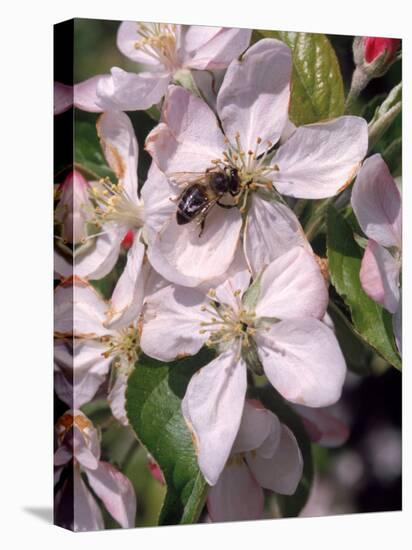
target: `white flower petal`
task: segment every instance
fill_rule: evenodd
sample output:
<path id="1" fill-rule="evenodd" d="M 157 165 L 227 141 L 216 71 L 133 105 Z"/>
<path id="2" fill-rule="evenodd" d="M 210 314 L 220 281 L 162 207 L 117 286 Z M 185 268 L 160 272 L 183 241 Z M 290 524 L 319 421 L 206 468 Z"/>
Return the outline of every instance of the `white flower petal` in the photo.
<path id="1" fill-rule="evenodd" d="M 235 311 L 242 309 L 242 296 L 249 286 L 251 275 L 249 270 L 245 269 L 238 272 L 227 278 L 223 283 L 216 287 L 214 291 L 215 298 L 218 303 L 227 305 Z"/>
<path id="2" fill-rule="evenodd" d="M 207 333 L 201 334 L 201 322 L 209 320 L 209 316 L 201 309 L 205 302 L 204 294 L 193 289 L 169 285 L 147 298 L 144 313 L 140 345 L 143 351 L 149 356 L 162 361 L 171 361 L 181 356 L 194 355 L 199 351 L 208 337 Z"/>
<path id="3" fill-rule="evenodd" d="M 225 465 L 228 458 L 239 428 L 244 405 L 247 383 L 246 366 L 242 359 L 238 359 L 239 351 L 236 347 L 226 351 L 196 373 L 190 381 L 184 398 L 182 402 L 182 412 L 193 436 L 197 454 L 199 466 L 207 482 L 211 485 L 215 485 Z"/>
<path id="4" fill-rule="evenodd" d="M 184 36 L 184 42 L 183 47 L 185 55 L 184 56 L 183 65 L 194 69 L 205 70 L 222 69 L 227 67 L 232 60 L 238 56 L 246 49 L 249 44 L 251 36 L 251 30 L 247 29 L 227 28 L 196 26 L 189 26 Z"/>
<path id="5" fill-rule="evenodd" d="M 400 192 L 385 163 L 378 153 L 365 160 L 353 186 L 351 204 L 361 227 L 365 234 L 379 244 L 386 247 L 394 246 L 400 248 L 401 244 L 401 217 L 402 213 Z"/>
<path id="6" fill-rule="evenodd" d="M 175 211 L 171 216 L 157 236 L 148 246 L 148 258 L 155 270 L 170 281 L 181 285 L 193 287 L 220 276 L 227 271 L 234 258 L 240 235 L 242 220 L 238 209 L 225 210 L 215 205 L 207 215 L 201 237 L 199 225 L 195 222 L 191 222 L 185 225 L 177 225 Z"/>
<path id="7" fill-rule="evenodd" d="M 262 199 L 254 192 L 251 200 L 246 221 L 244 239 L 244 252 L 253 275 L 257 275 L 271 262 L 295 246 L 302 246 L 311 251 L 310 245 L 296 216 L 290 208 L 279 202 L 270 202 Z"/>
<path id="8" fill-rule="evenodd" d="M 282 424 L 280 442 L 273 457 L 269 459 L 263 458 L 257 453 L 248 453 L 246 456 L 247 462 L 259 484 L 264 488 L 283 494 L 290 495 L 294 494 L 302 476 L 303 470 L 303 459 L 295 437 L 288 427 Z"/>
<path id="9" fill-rule="evenodd" d="M 73 86 L 63 84 L 59 82 L 54 82 L 54 115 L 60 114 L 66 111 L 72 107 L 73 103 Z"/>
<path id="10" fill-rule="evenodd" d="M 292 65 L 291 50 L 283 43 L 277 40 L 265 38 L 259 41 L 249 48 L 240 61 L 236 59 L 229 65 L 217 98 L 217 109 L 225 133 L 230 142 L 234 144 L 236 134 L 239 133 L 242 146 L 245 151 L 254 150 L 256 146 L 256 141 L 259 136 L 263 140 L 257 150 L 261 152 L 268 147 L 267 140 L 275 144 L 279 139 L 283 129 L 288 119 L 288 107 L 290 92 L 290 80 Z"/>
<path id="11" fill-rule="evenodd" d="M 170 80 L 170 76 L 169 72 L 157 73 L 148 72 L 134 73 L 129 73 L 118 67 L 112 67 L 110 75 L 98 82 L 97 89 L 97 94 L 100 104 L 105 111 L 124 111 L 145 110 L 158 103 L 166 92 Z"/>
<path id="12" fill-rule="evenodd" d="M 258 407 L 253 401 L 246 400 L 242 416 L 240 427 L 232 449 L 231 454 L 241 453 L 254 450 L 262 446 L 269 437 L 275 435 L 279 441 L 280 435 L 280 423 L 277 417 L 270 411 L 265 409 L 260 403 Z"/>
<path id="13" fill-rule="evenodd" d="M 363 289 L 370 298 L 380 304 L 392 313 L 396 312 L 399 306 L 400 296 L 399 282 L 400 268 L 400 263 L 392 256 L 390 252 L 373 240 L 369 240 L 362 260 L 360 272 L 360 279 Z"/>
<path id="14" fill-rule="evenodd" d="M 118 179 L 122 184 L 126 193 L 133 203 L 138 203 L 137 185 L 138 145 L 132 124 L 129 118 L 126 114 L 119 112 L 105 112 L 99 118 L 97 124 L 97 130 L 102 148 L 106 159 Z"/>
<path id="15" fill-rule="evenodd" d="M 320 319 L 324 316 L 328 302 L 328 291 L 324 280 L 314 256 L 301 247 L 294 247 L 288 252 L 274 260 L 264 271 L 260 281 L 261 290 L 255 313 L 259 317 L 274 317 L 278 319 L 288 319 L 308 317 L 315 317 Z"/>
<path id="16" fill-rule="evenodd" d="M 101 530 L 105 528 L 101 511 L 93 496 L 86 486 L 82 479 L 78 468 L 74 468 L 73 477 L 73 491 L 71 494 L 71 498 L 72 502 L 67 502 L 67 506 L 72 506 L 74 517 L 74 531 L 88 531 Z"/>
<path id="17" fill-rule="evenodd" d="M 343 445 L 349 437 L 349 428 L 344 422 L 340 420 L 327 408 L 313 408 L 295 404 L 293 407 L 298 413 L 302 417 L 303 423 L 310 436 L 312 441 L 322 446 L 329 447 L 337 447 Z"/>
<path id="18" fill-rule="evenodd" d="M 106 348 L 104 344 L 90 340 L 76 340 L 73 342 L 56 341 L 54 347 L 55 373 L 55 383 L 54 387 L 59 398 L 72 408 L 78 408 L 91 400 L 107 376 L 112 358 L 106 358 L 102 355 Z"/>
<path id="19" fill-rule="evenodd" d="M 207 504 L 208 513 L 213 522 L 237 521 L 255 520 L 262 518 L 264 505 L 264 495 L 261 488 L 252 475 L 248 467 L 243 460 L 239 460 L 228 465 L 224 469 L 216 485 L 209 489 Z"/>
<path id="20" fill-rule="evenodd" d="M 143 265 L 145 252 L 145 247 L 139 240 L 139 235 L 135 235 L 134 242 L 128 252 L 126 265 L 113 291 L 105 325 L 110 328 L 115 329 L 125 327 L 134 321 L 139 317 L 143 303 L 145 286 L 145 280 L 147 276 L 148 267 Z"/>
<path id="21" fill-rule="evenodd" d="M 276 188 L 282 194 L 298 198 L 318 199 L 333 196 L 341 191 L 350 184 L 367 152 L 368 140 L 367 123 L 363 118 L 352 116 L 343 116 L 331 121 L 299 127 L 292 135 L 278 150 L 272 162 L 278 166 L 279 171 L 274 172 L 273 181 Z"/>
<path id="22" fill-rule="evenodd" d="M 211 161 L 221 157 L 223 149 L 225 151 L 224 137 L 219 127 L 218 121 L 214 113 L 203 100 L 179 86 L 169 86 L 163 107 L 162 122 L 151 131 L 146 140 L 145 146 L 160 169 L 168 176 L 181 172 L 199 172 L 203 173 L 209 168 L 215 167 Z"/>
<path id="23" fill-rule="evenodd" d="M 255 334 L 254 338 L 258 346 L 258 353 L 268 379 L 284 398 L 292 402 L 314 407 L 326 406 L 335 403 L 340 397 L 346 372 L 345 361 L 336 338 L 333 333 L 325 324 L 318 320 L 309 318 L 283 321 L 276 323 L 266 332 L 261 331 Z"/>
<path id="24" fill-rule="evenodd" d="M 126 398 L 125 394 L 127 388 L 128 374 L 122 370 L 118 369 L 115 382 L 111 390 L 108 395 L 107 399 L 111 410 L 114 417 L 124 426 L 129 425 L 125 404 L 126 404 Z"/>
<path id="25" fill-rule="evenodd" d="M 84 111 L 98 113 L 103 111 L 100 99 L 97 94 L 97 87 L 99 82 L 103 82 L 108 79 L 110 79 L 110 75 L 106 74 L 101 75 L 97 75 L 74 85 L 73 88 L 74 106 L 79 109 Z"/>
<path id="26" fill-rule="evenodd" d="M 149 27 L 154 25 L 151 23 L 141 23 L 134 21 L 125 21 L 120 24 L 117 34 L 117 47 L 125 56 L 134 61 L 141 64 L 150 66 L 150 69 L 156 71 L 165 71 L 164 65 L 160 63 L 158 56 L 152 55 L 142 48 L 137 48 L 136 43 L 142 40 L 143 36 L 138 33 L 143 30 L 142 25 L 148 26 Z M 154 53 L 156 52 L 153 49 L 149 47 L 145 47 Z"/>
<path id="27" fill-rule="evenodd" d="M 135 526 L 136 504 L 136 499 L 133 486 L 129 479 L 125 476 L 113 466 L 106 462 L 100 462 L 98 468 L 94 470 L 86 470 L 87 477 L 93 490 L 102 501 L 108 511 L 119 524 L 124 528 L 130 528 Z"/>

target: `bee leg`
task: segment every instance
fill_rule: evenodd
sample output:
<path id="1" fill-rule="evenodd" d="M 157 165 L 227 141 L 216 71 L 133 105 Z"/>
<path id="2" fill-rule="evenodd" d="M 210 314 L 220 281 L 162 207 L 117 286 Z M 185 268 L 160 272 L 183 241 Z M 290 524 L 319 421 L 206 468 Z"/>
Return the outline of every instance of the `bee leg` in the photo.
<path id="1" fill-rule="evenodd" d="M 200 225 L 200 229 L 198 237 L 200 238 L 203 233 L 205 224 L 205 217 L 203 217 L 200 222 L 199 225 Z"/>
<path id="2" fill-rule="evenodd" d="M 216 203 L 221 207 L 226 209 L 230 209 L 235 207 L 237 205 L 229 205 L 223 204 L 218 201 Z"/>

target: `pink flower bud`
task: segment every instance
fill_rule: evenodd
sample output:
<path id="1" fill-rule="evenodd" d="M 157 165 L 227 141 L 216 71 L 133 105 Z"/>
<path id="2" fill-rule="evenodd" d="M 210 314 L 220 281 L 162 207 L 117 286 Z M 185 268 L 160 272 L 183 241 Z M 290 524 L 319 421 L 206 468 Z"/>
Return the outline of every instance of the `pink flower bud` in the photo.
<path id="1" fill-rule="evenodd" d="M 134 239 L 134 231 L 130 229 L 131 230 L 128 230 L 123 239 L 121 245 L 125 250 L 127 250 L 133 245 Z"/>
<path id="2" fill-rule="evenodd" d="M 383 62 L 387 63 L 393 60 L 396 54 L 396 52 L 400 44 L 400 39 L 385 38 L 379 37 L 363 37 L 364 54 L 364 58 L 367 63 L 371 63 L 381 55 L 386 52 L 386 56 Z"/>
<path id="3" fill-rule="evenodd" d="M 165 479 L 162 471 L 156 462 L 150 457 L 149 456 L 149 461 L 147 465 L 150 472 L 153 478 L 161 484 L 164 485 L 165 483 Z"/>

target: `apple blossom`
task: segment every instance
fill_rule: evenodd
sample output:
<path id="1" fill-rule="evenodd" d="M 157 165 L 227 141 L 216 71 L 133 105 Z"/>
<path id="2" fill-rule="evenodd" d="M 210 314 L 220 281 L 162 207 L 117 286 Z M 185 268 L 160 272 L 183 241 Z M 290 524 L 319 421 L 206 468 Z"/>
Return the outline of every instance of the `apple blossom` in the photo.
<path id="1" fill-rule="evenodd" d="M 340 395 L 346 371 L 345 361 L 333 332 L 321 320 L 324 316 L 328 301 L 326 285 L 313 256 L 302 247 L 295 247 L 270 263 L 249 290 L 250 272 L 244 269 L 206 294 L 200 290 L 168 285 L 149 297 L 145 305 L 140 346 L 147 355 L 166 362 L 187 355 L 195 355 L 205 344 L 216 349 L 217 357 L 192 377 L 182 403 L 183 414 L 193 434 L 197 449 L 199 465 L 209 484 L 215 484 L 224 466 L 239 428 L 247 386 L 247 366 L 260 374 L 264 372 L 272 385 L 289 401 L 315 407 L 325 406 L 336 402 Z"/>
<path id="2" fill-rule="evenodd" d="M 354 184 L 352 194 L 352 206 L 361 228 L 368 238 L 367 244 L 361 265 L 360 278 L 363 289 L 370 298 L 377 302 L 394 315 L 394 322 L 395 336 L 400 350 L 401 332 L 401 300 L 400 279 L 402 256 L 402 219 L 401 196 L 398 188 L 388 169 L 387 165 L 379 154 L 375 154 L 364 162 Z"/>
<path id="3" fill-rule="evenodd" d="M 147 109 L 161 100 L 165 93 L 170 82 L 187 81 L 195 87 L 190 71 L 217 70 L 226 68 L 232 60 L 242 53 L 250 43 L 251 30 L 216 27 L 192 26 L 158 23 L 144 23 L 127 21 L 120 24 L 117 37 L 117 44 L 120 51 L 130 59 L 143 67 L 143 71 L 138 73 L 130 73 L 118 67 L 112 67 L 110 74 L 96 76 L 86 82 L 77 91 L 77 103 L 82 109 L 94 112 L 112 110 L 129 111 Z"/>
<path id="4" fill-rule="evenodd" d="M 345 116 L 328 122 L 298 127 L 278 148 L 274 148 L 289 126 L 288 111 L 292 62 L 290 50 L 283 42 L 272 39 L 262 39 L 248 49 L 241 59 L 232 61 L 227 70 L 217 96 L 217 117 L 205 102 L 182 87 L 170 86 L 165 99 L 161 121 L 146 138 L 146 148 L 159 168 L 169 179 L 168 187 L 151 192 L 161 195 L 166 194 L 174 200 L 180 196 L 182 183 L 187 184 L 210 171 L 236 171 L 240 182 L 240 193 L 226 205 L 234 207 L 227 210 L 215 205 L 209 213 L 201 237 L 195 223 L 177 224 L 176 207 L 171 201 L 162 203 L 163 224 L 149 238 L 149 258 L 156 271 L 177 284 L 195 286 L 226 271 L 240 242 L 242 231 L 245 255 L 253 275 L 257 274 L 275 258 L 297 244 L 310 248 L 297 217 L 280 197 L 279 193 L 291 197 L 317 199 L 333 196 L 349 185 L 367 151 L 367 122 L 359 117 Z"/>
<path id="5" fill-rule="evenodd" d="M 62 482 L 56 496 L 56 513 L 70 505 L 65 500 L 71 501 L 72 513 L 70 524 L 64 526 L 78 531 L 84 531 L 104 529 L 104 523 L 102 513 L 94 496 L 83 480 L 82 473 L 86 476 L 90 487 L 102 502 L 107 510 L 123 528 L 134 527 L 136 511 L 136 499 L 133 486 L 129 479 L 112 465 L 100 460 L 100 445 L 98 433 L 90 420 L 79 410 L 69 410 L 58 419 L 56 426 L 56 439 L 57 447 L 54 457 L 54 463 L 56 470 L 56 483 Z M 68 479 L 64 479 L 64 469 L 69 471 Z"/>
<path id="6" fill-rule="evenodd" d="M 311 440 L 320 445 L 326 447 L 337 447 L 343 445 L 349 437 L 349 429 L 346 423 L 337 417 L 337 414 L 329 407 L 313 408 L 295 404 L 292 406 L 302 419 L 305 428 Z"/>
<path id="7" fill-rule="evenodd" d="M 127 423 L 124 411 L 124 391 L 128 376 L 133 368 L 138 356 L 139 334 L 138 321 L 143 301 L 147 268 L 143 266 L 144 256 L 144 246 L 138 242 L 132 248 L 124 271 L 120 277 L 113 292 L 111 300 L 108 304 L 94 288 L 84 280 L 77 277 L 65 281 L 55 289 L 55 389 L 60 398 L 71 406 L 78 407 L 91 400 L 107 376 L 111 365 L 116 367 L 116 379 L 108 398 L 114 416 L 122 423 Z"/>
<path id="8" fill-rule="evenodd" d="M 244 405 L 239 431 L 233 444 L 229 458 L 216 484 L 209 489 L 207 504 L 208 512 L 212 521 L 228 521 L 261 519 L 263 515 L 264 496 L 263 489 L 267 489 L 282 494 L 290 495 L 295 492 L 303 472 L 303 459 L 295 437 L 289 428 L 280 422 L 276 415 L 266 409 L 258 402 L 247 400 Z"/>

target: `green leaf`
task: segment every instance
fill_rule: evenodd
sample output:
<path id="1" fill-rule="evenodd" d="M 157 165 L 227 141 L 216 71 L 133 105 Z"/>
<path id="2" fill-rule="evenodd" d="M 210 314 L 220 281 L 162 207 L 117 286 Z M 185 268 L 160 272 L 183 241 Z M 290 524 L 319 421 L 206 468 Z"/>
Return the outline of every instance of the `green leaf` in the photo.
<path id="1" fill-rule="evenodd" d="M 304 465 L 302 478 L 295 493 L 291 496 L 281 495 L 276 495 L 280 510 L 283 517 L 296 517 L 304 507 L 307 501 L 313 481 L 313 460 L 311 443 L 301 420 L 297 414 L 271 385 L 267 385 L 262 387 L 251 389 L 251 396 L 261 401 L 264 406 L 278 416 L 281 422 L 288 426 L 296 437 L 300 449 L 303 457 Z"/>
<path id="2" fill-rule="evenodd" d="M 293 57 L 293 64 L 291 94 L 289 113 L 291 121 L 298 126 L 333 118 L 343 114 L 345 101 L 343 83 L 340 68 L 335 52 L 328 39 L 324 34 L 304 33 L 277 31 L 258 31 L 262 36 L 279 39 L 291 48 Z"/>
<path id="3" fill-rule="evenodd" d="M 126 408 L 129 420 L 139 440 L 158 463 L 164 475 L 167 486 L 167 492 L 160 515 L 159 524 L 193 523 L 197 521 L 204 505 L 208 487 L 199 469 L 192 439 L 181 412 L 181 401 L 185 393 L 188 382 L 194 373 L 213 358 L 213 353 L 209 350 L 202 350 L 196 356 L 165 364 L 145 356 L 141 357 L 129 379 L 126 397 Z"/>
<path id="4" fill-rule="evenodd" d="M 359 335 L 376 351 L 394 367 L 401 370 L 401 362 L 395 346 L 392 325 L 392 319 L 390 314 L 366 295 L 361 286 L 359 275 L 363 251 L 355 241 L 351 227 L 344 218 L 334 207 L 330 206 L 327 215 L 327 244 L 328 262 L 331 281 L 336 290 L 350 310 L 355 332 Z"/>
<path id="5" fill-rule="evenodd" d="M 88 179 L 94 178 L 98 179 L 104 177 L 108 177 L 115 181 L 115 176 L 109 167 L 108 167 L 102 152 L 95 124 L 90 122 L 75 120 L 75 150 L 74 152 L 76 168 L 80 169 Z"/>

